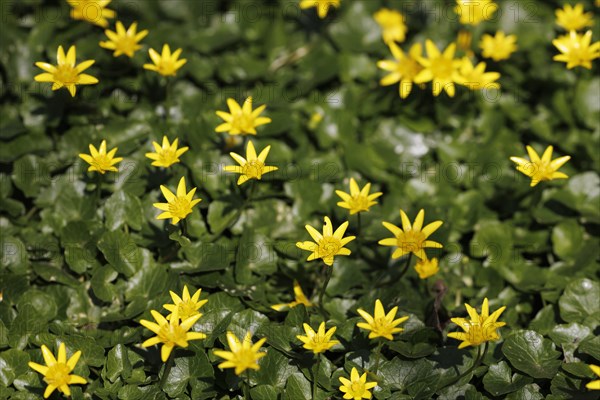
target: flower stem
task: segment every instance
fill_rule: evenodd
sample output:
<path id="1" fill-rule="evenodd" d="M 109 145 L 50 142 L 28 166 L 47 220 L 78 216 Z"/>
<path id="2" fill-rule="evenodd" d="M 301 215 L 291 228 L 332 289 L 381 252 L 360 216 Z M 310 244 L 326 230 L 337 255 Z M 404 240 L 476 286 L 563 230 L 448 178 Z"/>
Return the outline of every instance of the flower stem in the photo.
<path id="1" fill-rule="evenodd" d="M 245 374 L 245 378 L 242 382 L 243 395 L 246 400 L 250 400 L 251 399 L 250 394 L 250 378 L 249 369 L 246 369 Z"/>
<path id="2" fill-rule="evenodd" d="M 171 108 L 170 101 L 170 81 L 168 78 L 164 78 L 166 79 L 165 86 L 165 98 L 164 103 L 165 119 L 165 123 L 168 128 L 170 109 Z"/>
<path id="3" fill-rule="evenodd" d="M 187 221 L 185 218 L 180 220 L 181 230 L 181 232 L 182 236 L 187 237 L 188 235 L 188 230 Z"/>
<path id="4" fill-rule="evenodd" d="M 408 270 L 409 267 L 412 259 L 412 253 L 413 252 L 409 253 L 409 254 L 404 267 L 397 279 L 401 279 Z"/>
<path id="5" fill-rule="evenodd" d="M 314 365 L 313 366 L 312 374 L 313 378 L 312 397 L 313 399 L 317 399 L 316 398 L 318 383 L 318 377 L 321 360 L 320 354 L 316 353 L 316 361 Z"/>
<path id="6" fill-rule="evenodd" d="M 164 387 L 167 377 L 170 373 L 170 371 L 172 368 L 174 362 L 174 358 L 173 354 L 170 354 L 165 366 L 164 370 L 159 383 L 159 387 L 164 390 Z"/>
<path id="7" fill-rule="evenodd" d="M 361 250 L 362 246 L 361 241 L 361 214 L 359 211 L 357 214 L 357 235 L 356 233 L 357 241 L 357 245 L 358 247 L 357 252 L 357 256 L 360 257 L 361 255 Z"/>
<path id="8" fill-rule="evenodd" d="M 381 355 L 381 352 L 383 344 L 383 340 L 380 338 L 378 338 L 378 344 L 375 351 L 375 361 L 373 370 L 373 374 L 377 374 L 379 363 Z"/>
<path id="9" fill-rule="evenodd" d="M 488 348 L 488 344 L 486 341 L 483 352 L 481 350 L 481 346 L 478 346 L 477 355 L 471 367 L 450 382 L 435 391 L 438 391 L 445 388 L 455 384 L 456 383 L 466 376 L 470 374 L 480 365 L 484 358 L 487 352 Z"/>
<path id="10" fill-rule="evenodd" d="M 326 265 L 324 265 L 325 271 L 325 278 L 320 292 L 319 295 L 318 301 L 319 305 L 319 309 L 324 319 L 326 320 L 328 319 L 328 315 L 324 307 L 324 303 L 323 300 L 326 290 L 328 284 L 331 278 L 332 274 L 332 268 L 334 267 L 330 267 Z"/>
<path id="11" fill-rule="evenodd" d="M 95 182 L 96 180 L 96 187 L 95 194 L 96 198 L 96 202 L 99 206 L 100 198 L 101 200 L 102 182 L 102 174 L 98 173 L 96 173 Z"/>

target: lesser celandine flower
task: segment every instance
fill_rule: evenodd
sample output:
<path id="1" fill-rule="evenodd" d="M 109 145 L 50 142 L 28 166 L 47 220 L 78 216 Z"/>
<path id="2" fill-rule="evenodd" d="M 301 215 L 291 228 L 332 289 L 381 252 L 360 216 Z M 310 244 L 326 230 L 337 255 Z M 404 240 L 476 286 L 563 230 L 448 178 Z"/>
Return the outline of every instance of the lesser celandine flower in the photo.
<path id="1" fill-rule="evenodd" d="M 197 314 L 189 317 L 181 322 L 178 313 L 178 308 L 173 309 L 170 319 L 168 320 L 157 311 L 151 309 L 151 314 L 157 323 L 145 320 L 140 320 L 140 324 L 155 333 L 157 336 L 148 339 L 142 343 L 142 347 L 150 347 L 163 342 L 161 350 L 161 361 L 166 362 L 175 346 L 186 348 L 188 347 L 188 341 L 202 339 L 206 339 L 206 334 L 198 332 L 188 332 L 201 316 L 201 314 Z"/>
<path id="2" fill-rule="evenodd" d="M 600 379 L 589 382 L 589 383 L 586 384 L 586 388 L 592 390 L 600 390 Z M 596 365 L 589 365 L 589 366 L 593 373 L 595 373 L 599 378 L 600 376 L 600 366 Z"/>
<path id="3" fill-rule="evenodd" d="M 378 243 L 384 246 L 397 246 L 397 249 L 392 253 L 392 258 L 398 258 L 406 254 L 411 252 L 421 259 L 427 259 L 424 248 L 440 248 L 444 247 L 440 243 L 426 239 L 444 223 L 440 220 L 432 222 L 423 228 L 424 216 L 424 211 L 422 208 L 417 215 L 412 226 L 406 214 L 402 209 L 400 212 L 402 223 L 402 229 L 388 222 L 382 222 L 383 225 L 394 234 L 394 238 L 381 239 Z"/>
<path id="4" fill-rule="evenodd" d="M 505 33 L 501 31 L 497 31 L 495 35 L 484 34 L 482 37 L 479 45 L 482 50 L 482 56 L 485 58 L 490 58 L 495 61 L 499 61 L 509 59 L 512 53 L 516 51 L 517 47 L 516 43 L 517 39 L 516 35 L 505 35 Z"/>
<path id="5" fill-rule="evenodd" d="M 48 385 L 42 397 L 48 398 L 56 388 L 60 392 L 67 396 L 71 395 L 69 385 L 78 384 L 86 384 L 87 380 L 81 376 L 69 374 L 75 367 L 81 355 L 82 351 L 76 351 L 67 361 L 66 352 L 66 347 L 64 343 L 61 343 L 58 350 L 57 358 L 55 358 L 51 351 L 44 345 L 41 346 L 42 353 L 46 366 L 41 365 L 34 362 L 28 362 L 29 367 L 44 376 L 44 380 Z"/>
<path id="6" fill-rule="evenodd" d="M 185 180 L 183 176 L 179 182 L 176 194 L 174 194 L 165 186 L 161 185 L 160 188 L 167 202 L 168 203 L 154 203 L 153 206 L 164 212 L 157 216 L 157 219 L 165 219 L 172 218 L 172 224 L 176 224 L 181 220 L 186 218 L 192 211 L 193 207 L 201 201 L 201 199 L 192 199 L 197 189 L 196 186 L 187 192 Z"/>
<path id="7" fill-rule="evenodd" d="M 398 11 L 385 8 L 383 8 L 374 13 L 374 18 L 381 28 L 383 39 L 386 44 L 393 42 L 404 42 L 406 37 L 407 27 L 405 23 L 404 15 Z"/>
<path id="8" fill-rule="evenodd" d="M 86 21 L 93 24 L 104 28 L 108 26 L 108 19 L 113 19 L 116 15 L 115 11 L 110 9 L 106 8 L 112 0 L 67 0 L 67 2 L 72 8 L 70 14 L 73 19 Z"/>
<path id="9" fill-rule="evenodd" d="M 300 285 L 296 279 L 293 283 L 293 287 L 295 298 L 295 300 L 289 303 L 274 304 L 270 307 L 276 311 L 280 311 L 286 308 L 291 308 L 295 307 L 300 304 L 302 304 L 306 307 L 310 307 L 314 305 L 308 300 L 308 299 L 304 293 Z"/>
<path id="10" fill-rule="evenodd" d="M 357 327 L 370 331 L 369 335 L 369 339 L 374 339 L 379 337 L 383 337 L 388 340 L 393 340 L 393 334 L 402 332 L 403 328 L 396 327 L 405 321 L 409 318 L 408 316 L 394 319 L 398 310 L 397 305 L 386 314 L 381 302 L 378 298 L 375 303 L 374 314 L 373 316 L 360 308 L 357 311 L 366 322 L 361 322 L 357 323 Z"/>
<path id="11" fill-rule="evenodd" d="M 439 263 L 437 258 L 433 258 L 429 259 L 423 259 L 418 261 L 414 267 L 420 279 L 426 279 L 438 273 L 439 271 Z"/>
<path id="12" fill-rule="evenodd" d="M 569 34 L 561 36 L 558 38 L 552 41 L 553 45 L 562 53 L 554 56 L 552 60 L 567 63 L 567 68 L 570 69 L 580 66 L 588 69 L 592 69 L 592 61 L 600 57 L 600 41 L 591 44 L 592 36 L 592 31 L 590 30 L 583 34 L 579 34 L 574 31 L 570 31 Z"/>
<path id="13" fill-rule="evenodd" d="M 313 252 L 306 260 L 311 261 L 319 258 L 323 259 L 324 263 L 329 266 L 333 265 L 335 255 L 350 255 L 351 251 L 344 246 L 356 238 L 353 236 L 343 237 L 348 225 L 348 220 L 340 225 L 334 233 L 331 221 L 328 217 L 324 217 L 325 224 L 323 228 L 323 235 L 314 228 L 308 224 L 304 226 L 315 242 L 306 241 L 302 242 L 297 242 L 296 246 L 304 250 Z"/>
<path id="14" fill-rule="evenodd" d="M 162 146 L 158 143 L 153 141 L 155 152 L 147 153 L 144 155 L 153 161 L 151 165 L 159 167 L 167 168 L 176 163 L 180 162 L 179 157 L 189 149 L 188 147 L 184 147 L 178 148 L 178 141 L 177 137 L 171 144 L 166 136 L 163 135 Z"/>
<path id="15" fill-rule="evenodd" d="M 418 43 L 413 44 L 407 55 L 393 42 L 389 42 L 389 48 L 395 60 L 381 60 L 376 63 L 378 67 L 391 73 L 380 79 L 380 85 L 385 86 L 391 85 L 399 83 L 399 91 L 400 97 L 404 99 L 410 94 L 415 77 L 424 69 L 418 61 L 422 56 L 422 45 Z"/>
<path id="16" fill-rule="evenodd" d="M 357 368 L 353 367 L 350 375 L 350 379 L 343 377 L 339 377 L 339 381 L 343 384 L 339 387 L 340 391 L 344 393 L 343 398 L 348 400 L 350 399 L 354 400 L 371 399 L 372 395 L 369 390 L 377 386 L 377 382 L 367 382 L 367 374 L 365 371 L 360 377 Z"/>
<path id="17" fill-rule="evenodd" d="M 344 201 L 336 203 L 338 206 L 349 210 L 351 215 L 365 211 L 369 211 L 369 208 L 378 203 L 374 200 L 381 196 L 383 192 L 370 193 L 371 184 L 367 183 L 361 190 L 354 178 L 350 178 L 350 194 L 347 193 L 340 190 L 336 190 L 336 194 Z"/>
<path id="18" fill-rule="evenodd" d="M 76 93 L 76 85 L 88 85 L 98 83 L 98 79 L 90 75 L 81 73 L 94 64 L 95 60 L 85 60 L 76 66 L 76 46 L 71 46 L 66 54 L 62 46 L 59 46 L 57 52 L 57 66 L 43 62 L 36 62 L 35 65 L 46 72 L 39 74 L 34 77 L 35 81 L 40 82 L 46 82 L 53 83 L 52 90 L 57 90 L 64 87 L 69 91 L 73 98 Z"/>
<path id="19" fill-rule="evenodd" d="M 259 351 L 261 347 L 267 339 L 263 338 L 252 344 L 252 333 L 248 332 L 245 336 L 242 342 L 237 338 L 233 332 L 227 332 L 227 339 L 230 351 L 218 350 L 213 351 L 215 355 L 226 360 L 218 365 L 219 368 L 235 368 L 235 374 L 239 375 L 248 369 L 259 370 L 258 360 L 267 354 Z"/>
<path id="20" fill-rule="evenodd" d="M 224 171 L 241 174 L 236 184 L 241 185 L 251 179 L 261 180 L 263 175 L 270 172 L 276 171 L 278 167 L 265 165 L 266 159 L 270 150 L 270 146 L 265 147 L 257 157 L 255 148 L 252 141 L 248 141 L 246 152 L 246 158 L 243 157 L 233 152 L 229 152 L 231 156 L 240 166 L 225 166 Z"/>
<path id="21" fill-rule="evenodd" d="M 574 30 L 577 31 L 593 25 L 593 14 L 590 12 L 584 12 L 584 5 L 581 3 L 577 3 L 574 7 L 569 4 L 565 4 L 563 9 L 558 9 L 555 11 L 556 19 L 556 24 L 568 31 Z"/>
<path id="22" fill-rule="evenodd" d="M 137 50 L 141 49 L 142 47 L 139 43 L 148 33 L 147 29 L 139 32 L 137 32 L 137 22 L 133 22 L 126 31 L 125 28 L 121 21 L 117 21 L 116 26 L 116 32 L 108 29 L 104 31 L 109 40 L 100 42 L 99 45 L 105 49 L 114 50 L 113 56 L 118 57 L 124 54 L 131 58 Z"/>
<path id="23" fill-rule="evenodd" d="M 468 30 L 462 29 L 458 32 L 456 41 L 458 49 L 463 51 L 468 57 L 473 57 L 473 51 L 471 50 L 472 40 L 473 34 Z"/>
<path id="24" fill-rule="evenodd" d="M 164 43 L 162 50 L 162 54 L 158 54 L 153 48 L 149 48 L 149 55 L 153 63 L 153 64 L 143 64 L 144 69 L 156 72 L 163 76 L 175 76 L 177 71 L 187 62 L 187 59 L 179 59 L 182 49 L 180 48 L 172 53 L 169 45 Z"/>
<path id="25" fill-rule="evenodd" d="M 114 166 L 124 159 L 121 157 L 114 157 L 118 149 L 116 147 L 107 153 L 107 145 L 106 140 L 103 140 L 97 150 L 94 145 L 90 144 L 89 146 L 90 154 L 79 154 L 79 157 L 91 165 L 88 169 L 89 172 L 96 171 L 102 174 L 108 171 L 118 172 L 118 169 Z"/>
<path id="26" fill-rule="evenodd" d="M 443 89 L 451 98 L 455 93 L 455 87 L 454 82 L 456 82 L 461 61 L 454 58 L 456 47 L 456 43 L 451 43 L 442 54 L 431 40 L 427 39 L 425 44 L 427 53 L 427 58 L 423 57 L 419 58 L 419 63 L 423 66 L 423 70 L 414 78 L 414 83 L 424 83 L 432 81 L 433 95 L 438 96 Z"/>
<path id="27" fill-rule="evenodd" d="M 300 0 L 300 8 L 305 9 L 315 7 L 317 11 L 319 18 L 324 19 L 327 15 L 330 8 L 337 8 L 340 4 L 340 0 Z"/>
<path id="28" fill-rule="evenodd" d="M 470 320 L 463 318 L 453 318 L 450 320 L 463 329 L 465 332 L 456 332 L 448 333 L 448 337 L 463 341 L 458 348 L 461 349 L 470 346 L 476 346 L 489 341 L 497 341 L 500 337 L 497 332 L 497 329 L 505 325 L 505 322 L 496 322 L 499 317 L 506 308 L 504 305 L 489 316 L 488 298 L 484 298 L 481 314 L 480 316 L 475 309 L 468 304 L 465 304 Z"/>
<path id="29" fill-rule="evenodd" d="M 340 343 L 338 340 L 333 340 L 331 339 L 337 328 L 333 327 L 326 331 L 325 332 L 326 327 L 325 322 L 321 322 L 317 331 L 315 332 L 308 324 L 304 323 L 303 326 L 306 335 L 296 335 L 297 339 L 304 343 L 303 348 L 311 351 L 315 354 L 319 354 L 328 350 L 332 347 Z"/>
<path id="30" fill-rule="evenodd" d="M 224 120 L 225 122 L 216 127 L 215 132 L 226 132 L 232 135 L 243 135 L 247 134 L 256 135 L 256 127 L 272 122 L 271 119 L 267 117 L 261 117 L 260 115 L 265 109 L 267 105 L 262 105 L 253 110 L 252 109 L 252 97 L 248 97 L 244 102 L 243 106 L 241 106 L 232 98 L 227 99 L 227 104 L 229 108 L 230 112 L 216 111 L 217 116 Z"/>
<path id="31" fill-rule="evenodd" d="M 569 177 L 565 174 L 557 170 L 569 160 L 570 160 L 570 156 L 565 156 L 552 160 L 553 146 L 548 146 L 540 158 L 537 152 L 530 146 L 526 146 L 527 152 L 529 156 L 530 160 L 519 157 L 510 157 L 511 160 L 517 164 L 517 170 L 531 178 L 531 187 L 535 186 L 541 181 L 548 181 L 556 179 L 564 179 Z"/>
<path id="32" fill-rule="evenodd" d="M 177 308 L 177 313 L 180 319 L 183 321 L 190 317 L 197 316 L 195 315 L 203 316 L 198 310 L 209 301 L 207 300 L 199 300 L 201 293 L 201 289 L 198 289 L 191 297 L 187 285 L 184 285 L 183 292 L 181 297 L 172 291 L 169 292 L 174 304 L 164 304 L 163 307 L 172 313 L 176 310 Z M 169 320 L 173 314 L 169 314 L 165 319 Z"/>
<path id="33" fill-rule="evenodd" d="M 472 90 L 495 89 L 500 89 L 500 84 L 494 81 L 500 78 L 500 73 L 496 72 L 486 72 L 486 62 L 481 62 L 474 66 L 468 57 L 464 57 L 462 60 L 456 82 L 467 87 Z"/>
<path id="34" fill-rule="evenodd" d="M 457 4 L 454 9 L 456 13 L 460 18 L 460 23 L 464 25 L 471 25 L 475 26 L 483 21 L 491 19 L 498 8 L 498 6 L 491 0 L 456 0 Z"/>

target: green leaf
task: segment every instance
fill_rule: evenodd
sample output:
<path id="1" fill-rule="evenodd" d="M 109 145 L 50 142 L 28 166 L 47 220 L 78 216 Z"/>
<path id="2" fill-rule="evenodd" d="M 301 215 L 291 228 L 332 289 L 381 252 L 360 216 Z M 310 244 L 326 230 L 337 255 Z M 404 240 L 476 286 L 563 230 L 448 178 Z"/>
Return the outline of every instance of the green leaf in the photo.
<path id="1" fill-rule="evenodd" d="M 10 386 L 13 382 L 15 378 L 28 371 L 28 363 L 30 359 L 27 353 L 14 349 L 10 349 L 1 353 L 0 354 L 0 382 L 5 386 Z"/>
<path id="2" fill-rule="evenodd" d="M 555 226 L 552 231 L 552 236 L 553 250 L 562 260 L 571 260 L 575 259 L 584 244 L 584 229 L 576 220 L 570 219 L 571 220 L 564 221 Z"/>
<path id="3" fill-rule="evenodd" d="M 125 379 L 129 378 L 131 376 L 132 366 L 128 356 L 128 350 L 124 345 L 119 344 L 109 351 L 105 367 L 106 372 L 106 376 L 111 382 L 115 382 L 119 376 Z"/>
<path id="4" fill-rule="evenodd" d="M 290 364 L 288 356 L 285 355 L 273 348 L 267 348 L 267 355 L 260 360 L 260 369 L 256 373 L 256 377 L 258 382 L 281 388 L 288 382 L 290 377 L 294 375 L 298 370 L 298 368 Z"/>
<path id="5" fill-rule="evenodd" d="M 254 387 L 250 390 L 250 394 L 253 400 L 268 400 L 277 399 L 279 394 L 278 390 L 274 386 L 261 384 Z"/>
<path id="6" fill-rule="evenodd" d="M 532 382 L 532 379 L 517 373 L 513 374 L 510 368 L 506 362 L 502 361 L 500 363 L 491 365 L 483 379 L 483 383 L 486 390 L 495 396 L 499 396 L 505 394 L 513 392 Z"/>
<path id="7" fill-rule="evenodd" d="M 567 322 L 576 322 L 585 324 L 590 323 L 594 324 L 593 320 L 597 324 L 600 319 L 600 303 L 598 300 L 600 297 L 600 284 L 596 281 L 585 278 L 570 281 L 559 300 L 560 317 Z"/>
<path id="8" fill-rule="evenodd" d="M 128 278 L 137 272 L 141 266 L 142 258 L 139 250 L 137 246 L 130 236 L 123 232 L 119 231 L 113 232 L 105 232 L 100 239 L 98 243 L 98 247 L 106 259 L 115 270 Z"/>
<path id="9" fill-rule="evenodd" d="M 413 361 L 404 361 L 396 357 L 391 361 L 383 363 L 380 368 L 379 373 L 384 383 L 400 391 L 408 393 L 416 399 L 425 399 L 430 398 L 435 391 L 436 383 L 439 377 L 437 373 L 433 370 L 433 363 L 424 359 L 420 359 Z"/>
<path id="10" fill-rule="evenodd" d="M 519 370 L 535 378 L 541 378 L 550 379 L 555 376 L 562 361 L 557 359 L 561 353 L 555 350 L 555 346 L 551 341 L 544 339 L 541 335 L 534 331 L 526 330 L 516 331 L 516 332 L 506 339 L 502 347 L 502 352 L 508 359 L 513 366 Z"/>
<path id="11" fill-rule="evenodd" d="M 118 191 L 109 198 L 106 201 L 104 206 L 106 218 L 106 225 L 109 230 L 113 231 L 126 224 L 130 227 L 136 230 L 140 230 L 142 225 L 143 218 L 142 205 L 138 198 L 124 191 Z"/>
<path id="12" fill-rule="evenodd" d="M 287 380 L 284 393 L 281 400 L 312 400 L 311 384 L 302 374 L 298 372 L 291 375 Z"/>
<path id="13" fill-rule="evenodd" d="M 541 400 L 545 398 L 540 392 L 540 388 L 537 384 L 533 383 L 534 384 L 529 384 L 518 390 L 512 393 L 507 396 L 507 400 Z"/>

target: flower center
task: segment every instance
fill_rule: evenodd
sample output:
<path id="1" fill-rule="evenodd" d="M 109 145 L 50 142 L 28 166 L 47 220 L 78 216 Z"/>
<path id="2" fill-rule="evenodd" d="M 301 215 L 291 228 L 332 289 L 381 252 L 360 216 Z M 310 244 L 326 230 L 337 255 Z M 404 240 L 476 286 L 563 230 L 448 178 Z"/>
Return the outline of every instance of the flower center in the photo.
<path id="1" fill-rule="evenodd" d="M 48 384 L 57 387 L 59 387 L 63 385 L 68 384 L 70 380 L 69 375 L 70 370 L 66 363 L 56 363 L 48 369 L 44 379 Z"/>
<path id="2" fill-rule="evenodd" d="M 318 253 L 320 258 L 325 258 L 336 255 L 342 246 L 341 247 L 341 242 L 337 239 L 333 237 L 324 237 L 319 243 Z"/>
<path id="3" fill-rule="evenodd" d="M 108 158 L 106 154 L 99 154 L 97 157 L 93 158 L 93 160 L 92 165 L 98 169 L 100 171 L 105 171 L 111 168 L 111 159 Z"/>
<path id="4" fill-rule="evenodd" d="M 170 148 L 163 148 L 159 154 L 159 160 L 161 163 L 170 165 L 177 161 L 176 152 L 174 151 Z"/>
<path id="5" fill-rule="evenodd" d="M 174 75 L 175 73 L 175 63 L 173 62 L 169 59 L 165 59 L 163 58 L 160 62 L 157 67 L 158 70 L 161 75 Z"/>
<path id="6" fill-rule="evenodd" d="M 251 349 L 246 349 L 242 348 L 237 352 L 234 353 L 234 362 L 237 367 L 241 367 L 243 369 L 247 369 L 256 364 L 255 355 Z"/>
<path id="7" fill-rule="evenodd" d="M 192 212 L 189 201 L 184 197 L 176 197 L 172 203 L 169 203 L 169 212 L 178 218 L 183 219 Z"/>
<path id="8" fill-rule="evenodd" d="M 358 195 L 356 196 L 351 198 L 349 202 L 349 206 L 350 205 L 352 209 L 362 211 L 367 211 L 369 202 L 368 198 L 365 196 Z"/>
<path id="9" fill-rule="evenodd" d="M 129 55 L 134 53 L 137 48 L 137 42 L 136 42 L 134 37 L 128 35 L 126 36 L 120 37 L 118 42 L 116 45 L 122 52 Z"/>
<path id="10" fill-rule="evenodd" d="M 242 168 L 243 174 L 251 178 L 261 179 L 262 173 L 263 173 L 264 163 L 257 159 L 256 160 L 252 160 L 246 163 Z"/>
<path id="11" fill-rule="evenodd" d="M 199 313 L 196 309 L 196 303 L 192 303 L 191 301 L 185 301 L 178 304 L 178 313 L 181 320 L 184 320 L 192 316 L 199 314 Z"/>
<path id="12" fill-rule="evenodd" d="M 250 132 L 254 127 L 254 116 L 240 112 L 234 116 L 232 123 L 231 122 L 232 127 L 236 128 L 242 132 Z"/>
<path id="13" fill-rule="evenodd" d="M 431 69 L 433 76 L 439 79 L 446 80 L 451 80 L 454 70 L 453 60 L 441 57 L 432 62 Z"/>
<path id="14" fill-rule="evenodd" d="M 78 74 L 76 70 L 72 66 L 63 64 L 64 65 L 57 65 L 57 69 L 54 73 L 54 79 L 59 82 L 63 83 L 64 85 L 71 84 L 76 84 L 78 81 Z"/>
<path id="15" fill-rule="evenodd" d="M 397 246 L 401 249 L 405 251 L 415 252 L 421 249 L 426 238 L 424 234 L 420 231 L 409 230 L 405 232 L 401 232 L 397 237 Z"/>
<path id="16" fill-rule="evenodd" d="M 167 324 L 162 326 L 157 336 L 160 338 L 163 343 L 185 343 L 186 345 L 180 347 L 185 347 L 187 346 L 187 332 L 177 324 Z"/>
<path id="17" fill-rule="evenodd" d="M 413 80 L 414 77 L 423 69 L 421 65 L 415 60 L 411 58 L 407 58 L 400 62 L 397 63 L 397 72 L 401 74 L 404 79 Z"/>
<path id="18" fill-rule="evenodd" d="M 362 382 L 358 381 L 353 381 L 351 385 L 351 390 L 355 396 L 361 395 L 361 397 L 365 390 L 364 385 Z"/>

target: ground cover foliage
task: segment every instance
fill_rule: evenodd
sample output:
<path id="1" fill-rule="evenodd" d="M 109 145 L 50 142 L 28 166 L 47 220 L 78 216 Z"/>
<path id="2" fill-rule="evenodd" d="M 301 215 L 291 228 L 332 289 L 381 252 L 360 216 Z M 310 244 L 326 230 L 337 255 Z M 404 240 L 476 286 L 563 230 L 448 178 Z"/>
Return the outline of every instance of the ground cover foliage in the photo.
<path id="1" fill-rule="evenodd" d="M 296 1 L 251 1 L 115 0 L 110 5 L 127 27 L 134 21 L 150 32 L 133 58 L 118 57 L 97 45 L 106 38 L 102 28 L 70 18 L 66 1 L 2 1 L 0 138 L 0 399 L 41 399 L 47 384 L 27 363 L 42 363 L 41 345 L 55 353 L 63 342 L 71 355 L 79 349 L 83 353 L 73 373 L 86 378 L 87 384 L 70 386 L 72 399 L 231 399 L 241 396 L 248 378 L 252 400 L 301 399 L 316 399 L 341 398 L 339 377 L 349 377 L 353 367 L 379 384 L 371 390 L 375 399 L 596 399 L 597 393 L 584 387 L 595 378 L 588 365 L 600 363 L 599 204 L 600 80 L 597 67 L 569 69 L 551 58 L 558 53 L 551 41 L 562 32 L 554 23 L 554 11 L 563 1 L 500 2 L 496 16 L 472 29 L 474 38 L 500 29 L 518 36 L 518 50 L 506 61 L 487 60 L 489 70 L 500 72 L 501 90 L 473 91 L 458 85 L 454 98 L 415 85 L 407 99 L 400 99 L 397 86 L 381 87 L 377 62 L 391 56 L 372 15 L 383 6 L 400 10 L 406 15 L 407 41 L 399 47 L 431 39 L 442 49 L 455 40 L 461 27 L 449 1 L 344 1 L 323 20 L 312 9 L 300 10 Z M 258 150 L 271 145 L 268 162 L 279 169 L 250 184 L 236 185 L 238 176 L 224 171 L 222 166 L 234 164 L 229 151 L 244 155 L 247 138 L 237 142 L 214 128 L 223 122 L 215 113 L 232 97 L 241 104 L 249 95 L 271 120 L 250 137 Z M 152 333 L 138 322 L 172 302 L 169 291 L 181 294 L 185 284 L 207 301 L 192 329 L 207 337 L 173 349 L 171 366 L 161 360 L 160 346 L 140 346 Z M 400 223 L 399 208 L 412 219 L 424 208 L 426 224 L 439 219 L 445 222 L 432 236 L 444 249 L 428 249 L 429 256 L 439 258 L 439 273 L 421 280 L 412 266 L 402 275 L 406 257 L 392 260 L 390 248 L 377 243 L 391 234 L 380 222 Z M 327 215 L 336 227 L 349 220 L 347 235 L 359 236 L 347 245 L 353 254 L 335 259 L 322 307 L 299 305 L 276 312 L 271 305 L 294 301 L 294 279 L 315 304 L 327 273 L 321 260 L 309 261 L 296 242 L 309 240 L 306 223 L 320 230 Z M 447 333 L 461 331 L 449 318 L 467 316 L 464 302 L 480 310 L 484 298 L 489 298 L 490 312 L 506 305 L 499 341 L 490 341 L 481 364 L 469 372 L 478 354 L 476 347 L 462 348 Z M 38 61 L 54 63 L 57 46 L 77 45 L 77 60 L 96 60 L 88 70 L 100 83 L 78 88 L 76 96 L 34 80 Z M 530 179 L 516 170 L 510 156 L 524 157 L 526 144 L 541 152 L 551 144 L 557 156 L 572 156 L 561 170 L 570 177 L 529 187 Z M 373 373 L 377 343 L 355 325 L 362 320 L 358 307 L 371 313 L 378 298 L 387 310 L 397 305 L 403 330 L 384 344 L 377 373 Z M 249 331 L 254 342 L 266 337 L 259 369 L 237 376 L 232 369 L 221 369 L 214 351 L 228 349 L 227 331 L 241 339 Z M 165 201 L 159 185 L 175 190 L 182 175 L 201 201 L 187 218 L 186 232 L 158 216 L 154 203 Z M 383 193 L 376 204 L 358 217 L 337 206 L 336 190 L 348 191 L 350 177 Z M 325 313 L 339 343 L 321 355 L 315 377 L 315 359 L 297 338 L 306 322 L 316 330 Z M 149 62 L 147 48 L 161 49 L 166 42 L 188 60 L 173 78 L 142 69 Z M 104 140 L 125 160 L 100 179 L 78 155 Z M 155 168 L 145 156 L 164 135 L 189 148 L 178 163 L 166 169 Z M 600 13 L 592 2 L 583 2 L 585 9 Z M 598 39 L 598 19 L 591 28 Z M 474 40 L 475 59 L 482 60 Z"/>

